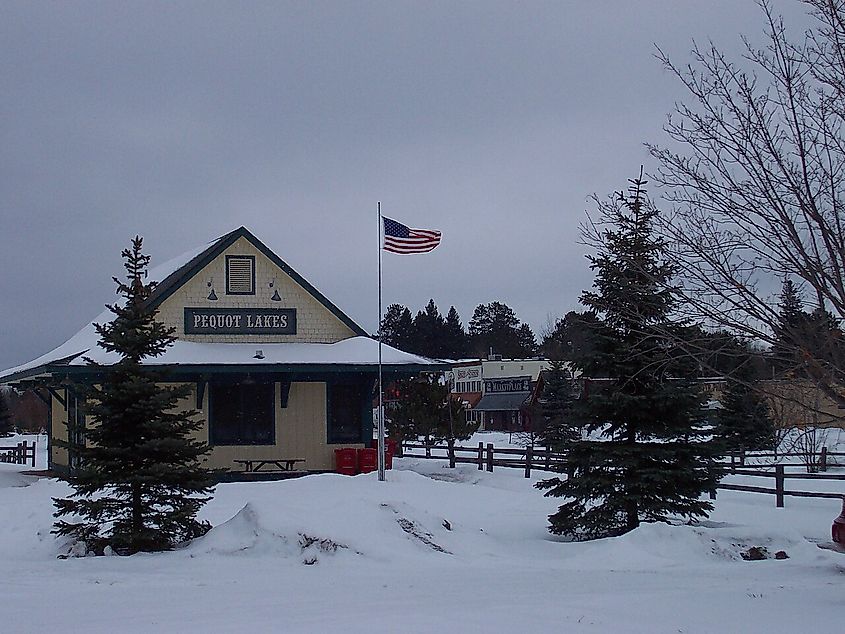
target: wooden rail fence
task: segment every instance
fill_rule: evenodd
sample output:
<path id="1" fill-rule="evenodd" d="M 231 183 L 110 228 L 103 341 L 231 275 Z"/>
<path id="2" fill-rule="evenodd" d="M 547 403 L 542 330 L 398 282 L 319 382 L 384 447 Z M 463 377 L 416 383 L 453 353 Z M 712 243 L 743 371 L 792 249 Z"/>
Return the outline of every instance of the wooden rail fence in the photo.
<path id="1" fill-rule="evenodd" d="M 7 463 L 25 465 L 29 460 L 33 468 L 36 466 L 36 442 L 34 441 L 30 444 L 25 440 L 14 445 L 4 446 L 0 445 L 0 463 Z"/>
<path id="2" fill-rule="evenodd" d="M 477 447 L 454 445 L 432 445 L 403 442 L 403 456 L 416 458 L 448 460 L 451 468 L 459 463 L 476 464 L 479 470 L 493 471 L 494 467 L 515 468 L 523 469 L 525 478 L 530 478 L 532 469 L 560 472 L 572 475 L 573 469 L 567 462 L 565 454 L 554 452 L 547 448 L 528 447 L 522 448 L 497 448 L 491 443 L 479 442 Z M 845 474 L 805 473 L 787 473 L 784 467 L 791 466 L 805 467 L 805 463 L 749 464 L 752 459 L 786 459 L 805 456 L 798 453 L 744 452 L 740 454 L 731 454 L 713 465 L 724 470 L 725 474 L 774 479 L 774 487 L 744 485 L 719 482 L 718 489 L 776 495 L 776 507 L 783 507 L 785 496 L 816 498 L 845 499 L 845 484 L 842 493 L 786 490 L 786 480 L 831 480 L 845 482 Z M 845 458 L 845 453 L 828 452 L 826 448 L 820 452 L 816 466 L 819 471 L 826 471 L 832 459 Z M 715 492 L 711 492 L 711 499 L 715 499 Z M 845 460 L 836 460 L 842 464 Z"/>

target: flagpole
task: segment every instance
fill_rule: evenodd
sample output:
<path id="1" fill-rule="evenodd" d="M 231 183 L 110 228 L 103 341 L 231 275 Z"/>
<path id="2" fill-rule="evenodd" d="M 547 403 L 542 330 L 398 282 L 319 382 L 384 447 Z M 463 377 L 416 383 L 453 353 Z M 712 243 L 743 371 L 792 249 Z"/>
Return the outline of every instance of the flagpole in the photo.
<path id="1" fill-rule="evenodd" d="M 382 341 L 383 335 L 381 326 L 382 314 L 382 240 L 383 223 L 381 213 L 381 204 L 378 200 L 378 237 L 379 241 L 378 248 L 378 357 L 378 376 L 379 394 L 378 417 L 378 442 L 377 446 L 378 458 L 378 481 L 385 481 L 385 456 L 384 452 L 385 446 L 383 400 L 382 346 Z"/>

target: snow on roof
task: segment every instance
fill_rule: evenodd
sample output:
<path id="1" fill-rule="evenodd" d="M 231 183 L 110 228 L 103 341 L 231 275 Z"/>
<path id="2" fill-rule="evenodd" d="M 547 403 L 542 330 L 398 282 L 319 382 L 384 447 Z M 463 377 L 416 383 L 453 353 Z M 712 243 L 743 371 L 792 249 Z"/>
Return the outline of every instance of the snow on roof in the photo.
<path id="1" fill-rule="evenodd" d="M 331 344 L 305 343 L 201 343 L 178 340 L 163 355 L 146 360 L 147 364 L 164 365 L 221 364 L 273 364 L 294 365 L 333 364 L 378 365 L 378 342 L 362 335 Z M 84 366 L 86 357 L 105 365 L 114 364 L 120 358 L 115 353 L 108 353 L 97 345 L 99 337 L 93 324 L 110 322 L 114 316 L 107 308 L 67 341 L 51 351 L 27 363 L 0 372 L 0 380 L 18 373 L 36 369 L 47 364 L 65 364 L 71 366 Z M 186 252 L 149 270 L 149 279 L 162 281 L 224 238 L 226 235 Z M 438 362 L 384 345 L 382 351 L 383 365 L 434 365 Z M 256 350 L 262 350 L 264 359 L 256 359 Z"/>
<path id="2" fill-rule="evenodd" d="M 178 340 L 160 356 L 145 359 L 144 363 L 150 365 L 367 365 L 377 366 L 378 362 L 378 342 L 368 337 L 356 336 L 330 344 L 318 343 L 203 343 Z M 11 375 L 52 363 L 66 362 L 69 367 L 86 366 L 86 358 L 103 365 L 112 365 L 120 359 L 119 355 L 105 351 L 97 345 L 97 334 L 92 325 L 55 350 L 26 364 L 0 372 L 0 380 Z M 387 345 L 382 345 L 382 363 L 387 366 L 404 365 L 441 365 L 438 361 L 407 353 Z M 107 320 L 110 312 L 99 316 Z"/>
<path id="3" fill-rule="evenodd" d="M 0 372 L 0 379 L 24 371 L 34 369 L 46 364 L 64 361 L 82 354 L 97 347 L 98 336 L 93 324 L 110 322 L 113 315 L 107 308 L 67 341 L 51 351 L 27 363 Z M 164 262 L 150 269 L 148 275 L 150 279 L 160 281 L 186 264 L 223 238 L 219 237 L 206 244 L 202 245 Z"/>
<path id="4" fill-rule="evenodd" d="M 328 344 L 324 343 L 202 343 L 178 340 L 159 357 L 145 359 L 144 363 L 154 365 L 221 365 L 242 364 L 275 365 L 337 365 L 378 365 L 378 342 L 368 337 L 358 336 Z M 404 352 L 383 344 L 382 349 L 382 361 L 384 365 L 437 365 L 436 361 Z M 94 347 L 85 356 L 98 363 L 108 365 L 115 363 L 120 357 L 115 353 L 109 353 L 99 347 Z M 81 356 L 69 362 L 69 366 L 81 366 L 86 364 Z"/>

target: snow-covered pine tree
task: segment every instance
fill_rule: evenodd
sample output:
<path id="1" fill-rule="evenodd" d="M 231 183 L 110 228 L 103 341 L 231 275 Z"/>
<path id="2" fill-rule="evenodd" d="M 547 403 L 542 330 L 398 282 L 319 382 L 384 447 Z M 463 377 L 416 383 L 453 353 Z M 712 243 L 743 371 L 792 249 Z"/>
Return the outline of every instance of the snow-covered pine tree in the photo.
<path id="1" fill-rule="evenodd" d="M 568 450 L 570 444 L 580 439 L 580 427 L 573 418 L 572 413 L 574 398 L 572 378 L 563 361 L 557 360 L 552 360 L 549 365 L 549 369 L 543 374 L 544 382 L 541 404 L 544 426 L 538 437 L 541 444 L 559 452 Z"/>
<path id="2" fill-rule="evenodd" d="M 728 451 L 739 451 L 771 449 L 775 441 L 775 429 L 766 400 L 755 387 L 756 380 L 755 373 L 749 361 L 737 368 L 729 379 L 729 383 L 721 401 L 722 407 L 718 412 L 716 434 L 722 447 Z"/>
<path id="3" fill-rule="evenodd" d="M 674 348 L 671 335 L 681 326 L 671 320 L 675 297 L 670 285 L 673 270 L 663 259 L 665 245 L 653 232 L 652 223 L 657 211 L 646 199 L 642 178 L 633 180 L 628 196 L 622 193 L 599 206 L 602 221 L 584 237 L 597 247 L 597 254 L 589 259 L 596 274 L 593 292 L 585 292 L 580 301 L 601 318 L 594 326 L 595 351 L 574 363 L 587 376 L 607 376 L 609 380 L 591 383 L 589 394 L 576 406 L 577 414 L 595 439 L 572 443 L 567 457 L 576 470 L 572 478 L 544 480 L 536 485 L 550 496 L 569 498 L 550 519 L 550 531 L 583 539 L 622 534 L 636 528 L 642 521 L 664 521 L 673 516 L 704 517 L 713 506 L 699 497 L 716 486 L 715 475 L 707 466 L 712 449 L 702 424 L 702 398 L 692 381 L 694 369 Z"/>
<path id="4" fill-rule="evenodd" d="M 191 392 L 189 387 L 163 385 L 164 375 L 143 368 L 142 360 L 160 355 L 174 342 L 173 330 L 156 321 L 154 312 L 145 307 L 155 286 L 154 282 L 144 283 L 150 258 L 142 252 L 142 238 L 135 236 L 131 248 L 122 251 L 127 282 L 114 278 L 118 292 L 126 302 L 108 306 L 115 318 L 109 323 L 94 325 L 100 337 L 99 346 L 121 357 L 112 367 L 88 363 L 103 376 L 96 385 L 80 385 L 75 388 L 87 404 L 85 413 L 90 423 L 85 430 L 86 443 L 79 448 L 79 463 L 69 479 L 74 491 L 68 499 L 53 499 L 57 509 L 54 533 L 74 538 L 85 546 L 86 551 L 101 554 L 107 547 L 120 554 L 167 550 L 184 541 L 203 534 L 210 526 L 196 519 L 197 512 L 212 492 L 210 474 L 198 461 L 208 450 L 208 446 L 190 437 L 203 424 L 195 418 L 197 412 L 177 409 L 177 403 Z"/>

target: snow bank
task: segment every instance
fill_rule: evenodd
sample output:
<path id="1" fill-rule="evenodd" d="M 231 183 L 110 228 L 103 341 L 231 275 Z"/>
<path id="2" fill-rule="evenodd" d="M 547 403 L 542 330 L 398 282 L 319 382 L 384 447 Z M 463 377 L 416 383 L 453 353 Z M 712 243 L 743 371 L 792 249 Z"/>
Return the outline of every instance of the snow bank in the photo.
<path id="1" fill-rule="evenodd" d="M 776 510 L 772 496 L 720 491 L 712 518 L 695 526 L 649 524 L 621 537 L 585 543 L 567 542 L 546 532 L 546 518 L 559 504 L 531 487 L 543 473 L 526 480 L 518 469 L 479 471 L 471 464 L 448 470 L 444 462 L 399 458 L 383 483 L 373 474 L 351 477 L 328 474 L 283 481 L 221 484 L 202 514 L 215 526 L 206 536 L 177 551 L 152 555 L 57 560 L 63 546 L 52 537 L 52 498 L 69 494 L 66 484 L 41 478 L 25 486 L 0 486 L 0 559 L 9 573 L 0 579 L 5 629 L 9 631 L 178 632 L 279 631 L 298 633 L 339 630 L 353 634 L 378 630 L 409 633 L 437 631 L 708 632 L 800 632 L 811 614 L 815 630 L 840 629 L 845 555 L 816 548 L 815 543 L 829 538 L 830 523 L 840 510 L 837 500 L 787 500 L 787 508 Z M 743 561 L 741 554 L 753 546 L 788 552 L 788 560 Z"/>

